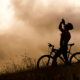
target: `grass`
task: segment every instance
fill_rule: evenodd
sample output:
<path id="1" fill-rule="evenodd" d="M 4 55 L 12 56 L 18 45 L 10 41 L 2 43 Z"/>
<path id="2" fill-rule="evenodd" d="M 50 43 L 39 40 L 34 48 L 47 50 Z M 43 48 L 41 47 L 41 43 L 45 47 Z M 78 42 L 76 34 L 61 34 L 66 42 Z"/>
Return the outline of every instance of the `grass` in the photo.
<path id="1" fill-rule="evenodd" d="M 23 55 L 23 60 L 22 61 L 23 65 L 15 65 L 13 58 L 12 61 L 12 67 L 8 67 L 8 66 L 4 69 L 5 70 L 1 72 L 0 75 L 0 80 L 80 80 L 80 63 L 76 63 L 69 66 L 61 65 L 59 65 L 55 67 L 56 66 L 50 67 L 52 66 L 48 67 L 44 67 L 44 66 L 41 68 L 40 69 L 36 68 L 36 60 L 34 60 L 30 58 L 29 58 L 25 55 L 24 57 Z"/>

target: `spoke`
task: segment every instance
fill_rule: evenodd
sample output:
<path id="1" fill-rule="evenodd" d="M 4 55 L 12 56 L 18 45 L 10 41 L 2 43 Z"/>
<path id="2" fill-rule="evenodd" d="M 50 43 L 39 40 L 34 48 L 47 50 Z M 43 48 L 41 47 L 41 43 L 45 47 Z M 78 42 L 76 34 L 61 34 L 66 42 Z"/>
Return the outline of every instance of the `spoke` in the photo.
<path id="1" fill-rule="evenodd" d="M 79 63 L 80 61 L 80 53 L 75 53 L 75 55 L 73 55 L 72 59 L 71 57 L 71 63 L 75 63 L 75 62 Z"/>
<path id="2" fill-rule="evenodd" d="M 46 67 L 51 65 L 53 59 L 48 57 L 43 57 L 39 62 L 39 67 Z"/>
<path id="3" fill-rule="evenodd" d="M 75 57 L 74 55 L 75 59 L 79 60 Z"/>

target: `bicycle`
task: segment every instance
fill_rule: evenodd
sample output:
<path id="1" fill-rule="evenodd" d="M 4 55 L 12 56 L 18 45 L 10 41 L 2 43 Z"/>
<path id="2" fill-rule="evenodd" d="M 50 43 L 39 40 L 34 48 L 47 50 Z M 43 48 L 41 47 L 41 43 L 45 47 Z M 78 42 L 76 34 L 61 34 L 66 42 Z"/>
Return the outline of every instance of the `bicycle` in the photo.
<path id="1" fill-rule="evenodd" d="M 39 68 L 44 66 L 44 67 L 51 66 L 52 65 L 52 62 L 54 60 L 54 56 L 52 56 L 53 51 L 56 54 L 57 51 L 59 50 L 54 48 L 54 45 L 52 45 L 51 43 L 48 43 L 49 45 L 48 46 L 49 46 L 49 48 L 51 48 L 51 52 L 50 52 L 50 55 L 44 55 L 39 58 L 37 62 L 37 66 Z M 74 45 L 74 43 L 70 44 L 67 45 L 70 46 L 69 50 L 67 52 L 68 53 L 68 60 L 70 64 L 77 62 L 78 63 L 80 62 L 80 52 L 73 53 L 73 54 L 70 52 L 71 48 Z M 61 56 L 57 57 L 65 63 L 65 61 L 64 58 Z M 70 57 L 70 53 L 72 56 Z M 70 57 L 70 58 L 69 57 Z"/>

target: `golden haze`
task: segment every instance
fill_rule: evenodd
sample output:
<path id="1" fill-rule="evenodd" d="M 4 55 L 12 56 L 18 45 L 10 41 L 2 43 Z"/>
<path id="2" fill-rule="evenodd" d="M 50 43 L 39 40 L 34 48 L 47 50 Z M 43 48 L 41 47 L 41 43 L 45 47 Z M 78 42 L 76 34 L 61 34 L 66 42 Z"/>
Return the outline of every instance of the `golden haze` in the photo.
<path id="1" fill-rule="evenodd" d="M 60 34 L 60 32 L 58 28 L 60 22 L 62 18 L 64 18 L 66 22 L 71 22 L 74 26 L 74 30 L 70 31 L 72 35 L 72 37 L 69 43 L 75 43 L 75 45 L 72 49 L 74 53 L 75 50 L 79 51 L 79 47 L 80 43 L 79 44 L 80 37 L 79 39 L 80 29 L 80 11 L 79 0 L 76 0 L 79 2 L 75 2 L 75 0 L 73 0 L 71 3 L 71 0 L 55 0 L 57 1 L 51 0 L 44 1 L 40 0 L 8 0 L 8 2 L 4 3 L 5 1 L 3 0 L 3 3 L 1 0 L 2 7 L 0 7 L 1 14 L 0 15 L 0 34 L 0 59 L 2 63 L 3 59 L 1 58 L 4 58 L 4 63 L 6 59 L 8 62 L 8 58 L 15 58 L 15 61 L 17 61 L 15 55 L 18 55 L 20 59 L 22 58 L 20 56 L 24 54 L 25 52 L 28 53 L 28 56 L 34 58 L 38 58 L 42 55 L 44 54 L 48 54 L 48 48 L 47 43 L 51 43 L 56 46 L 55 47 L 55 48 L 59 48 Z M 5 6 L 6 3 L 6 8 Z"/>

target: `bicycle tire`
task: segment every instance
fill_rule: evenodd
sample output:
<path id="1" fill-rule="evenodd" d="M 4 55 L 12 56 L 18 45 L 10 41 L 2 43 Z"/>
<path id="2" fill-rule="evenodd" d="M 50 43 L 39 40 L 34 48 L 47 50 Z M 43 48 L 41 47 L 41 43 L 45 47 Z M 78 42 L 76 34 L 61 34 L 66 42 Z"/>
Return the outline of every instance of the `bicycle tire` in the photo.
<path id="1" fill-rule="evenodd" d="M 77 52 L 73 54 L 70 59 L 70 63 L 80 63 L 80 52 Z"/>
<path id="2" fill-rule="evenodd" d="M 44 55 L 40 57 L 37 62 L 37 68 L 46 67 L 51 66 L 49 65 L 53 65 L 52 64 L 53 57 L 49 55 Z M 44 63 L 41 62 L 42 59 L 46 58 L 48 58 L 44 60 L 48 62 L 49 57 L 51 61 L 50 62 L 52 63 L 47 64 L 47 63 L 43 61 Z"/>

